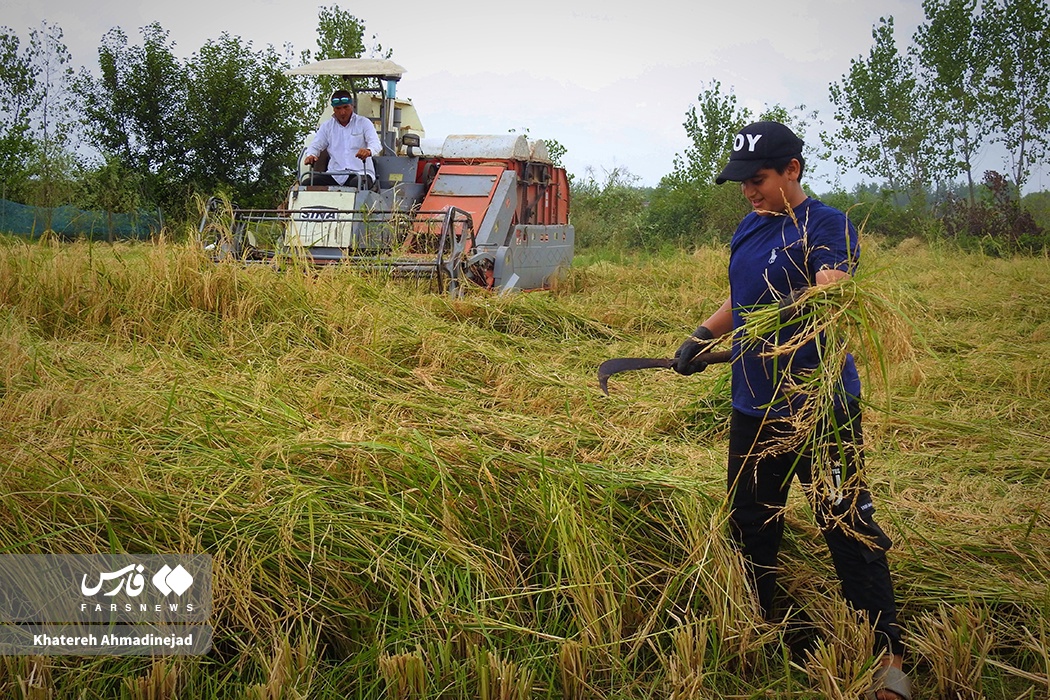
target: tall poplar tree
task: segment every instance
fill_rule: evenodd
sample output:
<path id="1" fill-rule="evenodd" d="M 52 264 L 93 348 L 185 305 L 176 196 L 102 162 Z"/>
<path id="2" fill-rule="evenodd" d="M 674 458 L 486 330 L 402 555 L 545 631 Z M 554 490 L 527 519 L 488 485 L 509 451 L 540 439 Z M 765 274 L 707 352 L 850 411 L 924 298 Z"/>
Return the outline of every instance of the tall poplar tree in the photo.
<path id="1" fill-rule="evenodd" d="M 71 109 L 72 58 L 64 42 L 64 34 L 61 28 L 45 21 L 40 28 L 30 31 L 30 57 L 39 95 L 39 99 L 33 112 L 34 148 L 27 166 L 30 176 L 30 199 L 33 204 L 50 209 L 69 202 L 74 197 L 79 166 L 74 152 L 73 131 L 76 125 L 77 112 Z"/>
<path id="2" fill-rule="evenodd" d="M 975 199 L 974 164 L 978 155 L 987 144 L 993 125 L 991 113 L 987 108 L 989 97 L 989 71 L 992 54 L 988 39 L 986 20 L 978 10 L 978 0 L 923 0 L 926 21 L 917 30 L 914 38 L 924 85 L 928 88 L 932 133 L 939 136 L 940 157 L 934 162 L 953 179 L 958 172 L 965 175 L 971 206 Z"/>
<path id="3" fill-rule="evenodd" d="M 991 88 L 990 109 L 998 132 L 997 140 L 1008 149 L 1011 161 L 1011 176 L 1018 191 L 1022 190 L 1028 179 L 1034 164 L 1045 160 L 1050 144 L 1050 14 L 1045 0 L 997 0 L 989 3 L 985 11 L 992 50 L 990 82 Z"/>
<path id="4" fill-rule="evenodd" d="M 676 154 L 673 161 L 673 171 L 667 180 L 671 184 L 678 185 L 689 183 L 711 185 L 729 156 L 733 134 L 748 123 L 752 116 L 749 109 L 739 106 L 734 91 L 724 92 L 719 81 L 713 80 L 698 93 L 697 105 L 689 105 L 683 126 L 690 143 L 682 154 Z"/>
<path id="5" fill-rule="evenodd" d="M 835 162 L 844 167 L 853 167 L 870 176 L 886 181 L 894 192 L 905 193 L 915 200 L 923 201 L 931 173 L 934 150 L 928 108 L 917 80 L 915 67 L 911 57 L 900 53 L 897 48 L 892 17 L 880 18 L 872 33 L 874 43 L 866 57 L 852 59 L 848 73 L 829 87 L 830 99 L 835 108 L 835 117 L 840 126 L 837 132 L 824 135 L 827 145 L 838 152 Z"/>
<path id="6" fill-rule="evenodd" d="M 353 15 L 337 6 L 321 6 L 318 13 L 317 36 L 317 49 L 315 53 L 305 52 L 303 57 L 304 62 L 324 60 L 335 58 L 360 58 L 365 50 L 364 37 L 365 26 L 363 22 Z M 332 92 L 337 88 L 346 87 L 340 78 L 333 76 L 318 76 L 313 79 L 314 89 L 314 101 L 318 110 L 323 110 Z"/>

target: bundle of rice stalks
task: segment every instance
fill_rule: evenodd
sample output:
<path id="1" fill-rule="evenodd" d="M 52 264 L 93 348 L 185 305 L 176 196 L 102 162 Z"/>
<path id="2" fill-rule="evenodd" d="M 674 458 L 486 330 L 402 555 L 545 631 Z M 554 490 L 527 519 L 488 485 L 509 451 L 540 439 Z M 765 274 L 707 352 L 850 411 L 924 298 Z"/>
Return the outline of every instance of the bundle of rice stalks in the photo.
<path id="1" fill-rule="evenodd" d="M 421 653 L 417 651 L 398 654 L 383 653 L 379 658 L 379 670 L 386 684 L 387 697 L 394 699 L 405 700 L 424 697 L 427 685 L 427 675 L 425 663 Z"/>
<path id="2" fill-rule="evenodd" d="M 743 347 L 760 349 L 761 355 L 788 362 L 792 354 L 810 343 L 816 343 L 820 361 L 814 372 L 787 377 L 793 384 L 785 385 L 785 393 L 797 392 L 813 397 L 814 409 L 822 407 L 835 391 L 846 355 L 852 352 L 861 367 L 868 369 L 867 378 L 883 383 L 887 382 L 889 364 L 913 356 L 913 350 L 905 312 L 878 290 L 871 276 L 847 276 L 830 283 L 811 286 L 796 292 L 790 298 L 754 308 L 747 313 L 742 334 Z M 784 364 L 784 373 L 789 374 L 790 367 Z"/>
<path id="3" fill-rule="evenodd" d="M 479 681 L 478 700 L 527 700 L 532 697 L 533 673 L 529 668 L 502 658 L 495 652 L 479 649 L 476 658 L 476 670 Z"/>
<path id="4" fill-rule="evenodd" d="M 178 675 L 178 664 L 167 659 L 159 658 L 154 660 L 150 669 L 146 675 L 138 677 L 128 677 L 124 679 L 124 685 L 132 700 L 170 700 L 177 697 Z"/>
<path id="5" fill-rule="evenodd" d="M 813 487 L 818 493 L 833 494 L 838 498 L 852 490 L 862 488 L 867 481 L 863 473 L 863 460 L 855 458 L 856 450 L 849 427 L 842 423 L 843 392 L 842 373 L 849 354 L 855 353 L 861 366 L 868 366 L 868 375 L 883 385 L 889 384 L 889 363 L 911 354 L 911 346 L 903 314 L 865 278 L 845 276 L 830 283 L 810 286 L 783 300 L 754 308 L 747 313 L 739 342 L 746 352 L 754 352 L 771 359 L 777 392 L 794 406 L 787 420 L 791 427 L 763 447 L 762 454 L 798 453 L 811 455 L 813 462 Z M 817 360 L 816 367 L 795 367 L 795 354 L 804 348 L 815 348 Z M 850 524 L 856 513 L 836 515 L 837 524 L 863 538 Z M 856 474 L 843 482 L 837 464 L 856 464 Z"/>
<path id="6" fill-rule="evenodd" d="M 260 655 L 260 665 L 265 675 L 265 681 L 248 688 L 247 696 L 255 700 L 281 700 L 285 698 L 309 698 L 317 669 L 317 650 L 318 640 L 315 633 L 307 628 L 294 646 L 287 635 L 283 636 L 275 641 L 272 655 Z"/>

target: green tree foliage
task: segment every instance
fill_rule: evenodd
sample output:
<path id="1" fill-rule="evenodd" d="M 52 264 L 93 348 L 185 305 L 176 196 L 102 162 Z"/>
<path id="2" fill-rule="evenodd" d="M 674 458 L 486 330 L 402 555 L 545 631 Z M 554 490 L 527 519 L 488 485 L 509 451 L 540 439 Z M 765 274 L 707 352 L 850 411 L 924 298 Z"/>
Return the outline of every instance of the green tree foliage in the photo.
<path id="1" fill-rule="evenodd" d="M 128 170 L 120 160 L 113 156 L 108 156 L 102 164 L 86 174 L 85 181 L 85 193 L 82 203 L 89 208 L 106 212 L 107 216 L 107 240 L 112 242 L 114 238 L 114 213 L 133 213 L 142 205 L 141 190 L 141 176 L 137 173 Z"/>
<path id="2" fill-rule="evenodd" d="M 7 28 L 0 30 L 0 173 L 4 181 L 3 197 L 49 208 L 67 202 L 75 196 L 79 163 L 74 154 L 72 137 L 76 111 L 70 109 L 71 57 L 64 43 L 62 29 L 44 21 L 39 28 L 30 31 L 28 44 L 23 50 L 17 36 Z"/>
<path id="3" fill-rule="evenodd" d="M 849 73 L 829 89 L 841 128 L 826 141 L 842 153 L 840 163 L 888 183 L 892 191 L 920 198 L 934 185 L 947 190 L 960 174 L 966 178 L 969 205 L 975 205 L 974 161 L 992 143 L 999 142 L 1008 150 L 1010 178 L 1018 192 L 1025 186 L 1034 164 L 1045 161 L 1050 143 L 1050 15 L 1044 0 L 923 0 L 926 19 L 913 36 L 913 48 L 906 57 L 898 52 L 893 33 L 893 18 L 883 18 L 873 29 L 874 43 L 867 57 L 852 60 Z"/>
<path id="4" fill-rule="evenodd" d="M 690 104 L 683 126 L 690 143 L 683 154 L 676 154 L 673 163 L 673 170 L 666 180 L 666 184 L 675 187 L 687 184 L 707 184 L 712 183 L 728 158 L 732 141 L 731 135 L 752 120 L 750 111 L 738 105 L 736 96 L 732 90 L 723 93 L 720 81 L 713 80 L 702 89 L 697 98 L 699 107 Z"/>
<path id="5" fill-rule="evenodd" d="M 336 6 L 320 6 L 318 13 L 317 36 L 318 48 L 314 58 L 320 60 L 335 58 L 353 58 L 360 57 L 365 49 L 363 38 L 365 27 L 363 22 L 348 12 Z"/>
<path id="6" fill-rule="evenodd" d="M 928 88 L 931 126 L 930 133 L 941 137 L 938 151 L 943 157 L 935 163 L 951 178 L 961 171 L 966 177 L 969 203 L 973 204 L 975 197 L 973 170 L 975 159 L 986 144 L 993 125 L 990 112 L 982 106 L 988 101 L 988 82 L 991 56 L 986 23 L 977 9 L 977 0 L 923 0 L 926 22 L 918 28 L 914 38 L 917 47 L 922 81 Z"/>
<path id="7" fill-rule="evenodd" d="M 168 33 L 156 22 L 141 29 L 142 45 L 129 45 L 127 36 L 121 28 L 112 29 L 104 35 L 98 51 L 100 74 L 97 78 L 84 69 L 80 74 L 74 89 L 81 96 L 87 140 L 105 156 L 113 155 L 128 169 L 141 175 L 147 199 L 170 209 L 179 202 L 178 183 L 184 182 L 186 171 L 184 155 L 187 149 L 187 81 L 185 67 L 174 54 Z"/>
<path id="8" fill-rule="evenodd" d="M 1011 176 L 1018 191 L 1022 190 L 1030 175 L 1033 164 L 1045 160 L 1050 142 L 1050 14 L 1045 0 L 996 0 L 987 4 L 985 12 L 991 45 L 992 62 L 990 107 L 998 133 L 997 139 L 1009 150 L 1011 159 Z"/>
<path id="9" fill-rule="evenodd" d="M 289 64 L 271 47 L 257 51 L 238 37 L 223 33 L 219 39 L 207 42 L 186 64 L 188 106 L 186 110 L 187 139 L 184 158 L 187 178 L 195 190 L 209 193 L 223 188 L 236 194 L 239 205 L 268 207 L 275 205 L 274 198 L 292 175 L 302 136 L 308 129 L 305 119 L 307 104 L 300 82 L 284 74 Z"/>
<path id="10" fill-rule="evenodd" d="M 1028 193 L 1022 199 L 1021 203 L 1023 208 L 1030 213 L 1037 225 L 1050 235 L 1050 192 L 1046 191 Z"/>
<path id="11" fill-rule="evenodd" d="M 841 126 L 836 134 L 823 134 L 827 145 L 839 153 L 835 160 L 842 167 L 855 168 L 872 177 L 885 180 L 895 192 L 904 192 L 922 202 L 931 174 L 934 150 L 930 136 L 928 113 L 918 81 L 914 61 L 899 53 L 894 35 L 893 17 L 882 18 L 872 31 L 874 43 L 867 57 L 853 58 L 848 73 L 830 87 L 830 98 L 835 108 L 835 118 Z"/>
<path id="12" fill-rule="evenodd" d="M 820 195 L 820 199 L 826 203 L 848 213 L 852 221 L 863 230 L 864 235 L 876 234 L 889 243 L 898 243 L 904 239 L 912 237 L 920 239 L 929 238 L 939 227 L 928 211 L 922 211 L 918 207 L 901 205 L 901 198 L 889 189 L 871 184 L 863 183 L 857 185 L 849 192 L 838 190 Z"/>
<path id="13" fill-rule="evenodd" d="M 360 58 L 365 49 L 364 40 L 365 25 L 360 19 L 337 6 L 321 6 L 318 11 L 317 40 L 318 47 L 312 58 L 309 51 L 305 52 L 303 58 L 304 62 L 316 61 L 337 58 Z M 313 79 L 313 100 L 319 110 L 323 111 L 332 92 L 336 89 L 345 87 L 342 79 L 336 76 L 318 76 Z"/>
<path id="14" fill-rule="evenodd" d="M 723 243 L 728 242 L 737 225 L 749 209 L 737 186 L 731 183 L 721 186 L 711 183 L 669 187 L 663 180 L 653 193 L 646 214 L 647 223 L 653 233 L 653 237 L 677 247 L 692 248 L 711 242 Z"/>
<path id="15" fill-rule="evenodd" d="M 208 42 L 187 61 L 176 57 L 167 31 L 155 23 L 143 28 L 141 45 L 132 45 L 119 27 L 106 34 L 99 50 L 100 78 L 82 71 L 76 86 L 83 99 L 88 138 L 104 157 L 118 160 L 122 172 L 137 173 L 146 203 L 156 203 L 175 217 L 185 214 L 192 194 L 225 191 L 241 205 L 271 207 L 291 176 L 302 138 L 308 130 L 305 120 L 307 103 L 302 85 L 283 73 L 290 65 L 273 47 L 255 51 L 251 43 L 226 33 Z"/>
<path id="16" fill-rule="evenodd" d="M 547 148 L 549 157 L 554 165 L 560 167 L 564 167 L 563 159 L 568 149 L 556 139 L 552 138 L 544 139 Z"/>
<path id="17" fill-rule="evenodd" d="M 939 144 L 944 156 L 937 164 L 951 182 L 960 173 L 966 174 L 967 198 L 950 194 L 940 198 L 937 212 L 943 232 L 958 242 L 994 252 L 1028 252 L 1042 249 L 1046 242 L 1044 229 L 1024 210 L 1017 194 L 1024 187 L 1034 163 L 1045 160 L 1050 124 L 1050 16 L 1044 2 L 1018 0 L 924 0 L 926 21 L 914 35 L 921 82 L 930 98 L 926 105 L 930 133 L 945 136 Z M 1008 178 L 988 170 L 981 185 L 974 184 L 972 172 L 976 155 L 996 141 L 1006 148 L 1010 161 Z"/>
<path id="18" fill-rule="evenodd" d="M 29 51 L 22 48 L 18 35 L 5 26 L 0 31 L 0 178 L 3 182 L 3 198 L 18 199 L 27 178 L 25 163 L 32 151 L 33 145 L 31 126 L 31 114 L 41 100 Z"/>
<path id="19" fill-rule="evenodd" d="M 105 207 L 149 206 L 163 208 L 171 219 L 186 215 L 194 193 L 226 192 L 240 205 L 273 206 L 292 174 L 303 137 L 308 133 L 308 83 L 284 75 L 289 63 L 270 46 L 260 51 L 228 32 L 208 42 L 187 61 L 177 57 L 169 32 L 156 22 L 141 28 L 136 43 L 118 26 L 103 35 L 98 51 L 98 71 L 83 69 L 74 78 L 61 29 L 45 22 L 24 49 L 11 29 L 0 29 L 0 169 L 7 196 L 32 194 L 39 203 L 51 206 L 61 200 L 103 201 L 89 192 L 77 197 L 72 190 L 81 144 L 95 148 L 101 157 L 97 177 L 85 176 L 88 187 L 107 186 L 120 194 Z M 321 7 L 318 23 L 319 58 L 359 57 L 365 49 L 363 22 L 337 7 Z M 72 140 L 76 126 L 83 126 L 81 143 Z M 381 55 L 384 49 L 375 43 L 370 50 Z"/>
<path id="20" fill-rule="evenodd" d="M 683 153 L 674 155 L 672 172 L 663 178 L 652 198 L 647 214 L 650 225 L 660 238 L 679 246 L 690 246 L 705 240 L 722 238 L 719 233 L 725 226 L 724 216 L 719 215 L 728 209 L 730 217 L 734 215 L 734 203 L 740 196 L 734 191 L 735 198 L 727 198 L 714 183 L 730 152 L 733 134 L 752 120 L 751 111 L 739 105 L 733 90 L 724 91 L 719 81 L 713 80 L 703 86 L 697 98 L 697 104 L 689 106 L 683 124 L 689 144 Z"/>

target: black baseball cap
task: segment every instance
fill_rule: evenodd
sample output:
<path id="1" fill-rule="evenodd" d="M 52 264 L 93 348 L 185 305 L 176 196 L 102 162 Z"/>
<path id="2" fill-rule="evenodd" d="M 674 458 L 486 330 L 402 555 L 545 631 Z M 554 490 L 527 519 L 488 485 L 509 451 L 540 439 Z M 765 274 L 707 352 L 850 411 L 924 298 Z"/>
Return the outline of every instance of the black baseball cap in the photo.
<path id="1" fill-rule="evenodd" d="M 742 181 L 751 178 L 768 161 L 801 155 L 804 143 L 790 128 L 778 122 L 762 121 L 747 125 L 735 135 L 729 161 L 716 180 L 716 184 L 722 184 L 727 181 Z"/>

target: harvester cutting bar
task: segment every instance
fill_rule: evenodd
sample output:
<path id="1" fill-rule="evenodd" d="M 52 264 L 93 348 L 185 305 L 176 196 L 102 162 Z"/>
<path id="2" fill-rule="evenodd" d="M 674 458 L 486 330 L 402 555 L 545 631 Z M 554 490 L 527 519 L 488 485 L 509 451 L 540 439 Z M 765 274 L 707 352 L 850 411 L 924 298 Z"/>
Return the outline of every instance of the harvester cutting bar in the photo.
<path id="1" fill-rule="evenodd" d="M 208 248 L 216 258 L 234 258 L 242 260 L 263 260 L 281 256 L 300 258 L 314 264 L 346 264 L 403 277 L 436 278 L 443 289 L 452 288 L 467 280 L 483 286 L 491 286 L 491 256 L 478 254 L 472 217 L 468 212 L 452 207 L 439 211 L 372 211 L 312 207 L 300 209 L 233 209 L 227 212 L 225 225 L 220 221 L 222 217 L 213 212 L 202 221 L 201 232 L 212 237 Z"/>

